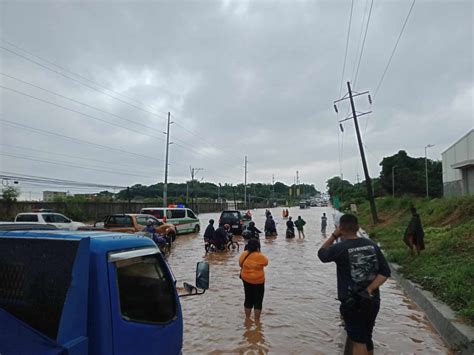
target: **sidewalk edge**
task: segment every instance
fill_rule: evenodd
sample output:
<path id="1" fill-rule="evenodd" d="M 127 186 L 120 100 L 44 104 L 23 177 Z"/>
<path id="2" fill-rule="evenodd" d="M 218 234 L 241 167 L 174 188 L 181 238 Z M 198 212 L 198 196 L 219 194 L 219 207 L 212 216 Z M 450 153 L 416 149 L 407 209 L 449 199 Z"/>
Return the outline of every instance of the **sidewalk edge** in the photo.
<path id="1" fill-rule="evenodd" d="M 403 289 L 409 297 L 418 307 L 424 311 L 428 319 L 452 350 L 459 354 L 466 355 L 470 355 L 474 354 L 474 327 L 462 323 L 457 320 L 454 312 L 444 303 L 436 299 L 431 292 L 424 290 L 420 286 L 405 278 L 398 272 L 399 266 L 393 263 L 389 263 L 392 271 L 392 276 Z"/>

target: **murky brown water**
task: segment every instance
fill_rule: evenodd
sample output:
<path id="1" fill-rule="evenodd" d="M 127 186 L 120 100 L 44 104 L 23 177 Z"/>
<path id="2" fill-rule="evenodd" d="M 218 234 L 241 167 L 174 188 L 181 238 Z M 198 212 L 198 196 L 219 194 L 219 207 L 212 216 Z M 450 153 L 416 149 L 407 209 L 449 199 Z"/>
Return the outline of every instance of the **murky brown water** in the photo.
<path id="1" fill-rule="evenodd" d="M 279 235 L 276 240 L 266 240 L 261 236 L 262 252 L 269 257 L 270 262 L 266 270 L 266 285 L 261 327 L 244 324 L 243 301 L 243 288 L 239 276 L 238 255 L 243 251 L 205 255 L 202 236 L 194 234 L 179 236 L 170 257 L 169 262 L 178 281 L 193 281 L 196 261 L 207 260 L 211 266 L 211 288 L 204 296 L 182 298 L 185 329 L 183 354 L 336 354 L 342 352 L 343 340 L 338 311 L 339 303 L 336 299 L 336 276 L 334 264 L 322 264 L 317 257 L 317 251 L 324 239 L 320 232 L 320 217 L 324 211 L 328 216 L 328 233 L 332 231 L 331 208 L 314 208 L 303 210 L 291 208 L 289 214 L 295 218 L 299 215 L 307 221 L 305 240 L 288 240 L 284 239 L 285 221 L 281 217 L 281 208 L 271 210 L 277 220 Z M 422 312 L 406 298 L 403 292 L 393 280 L 389 280 L 381 289 L 382 305 L 374 332 L 375 352 L 381 354 L 444 354 L 449 353 L 441 339 L 432 329 Z M 253 216 L 258 227 L 263 227 L 264 210 L 256 210 Z M 206 227 L 209 218 L 219 219 L 217 214 L 200 214 L 202 230 Z"/>

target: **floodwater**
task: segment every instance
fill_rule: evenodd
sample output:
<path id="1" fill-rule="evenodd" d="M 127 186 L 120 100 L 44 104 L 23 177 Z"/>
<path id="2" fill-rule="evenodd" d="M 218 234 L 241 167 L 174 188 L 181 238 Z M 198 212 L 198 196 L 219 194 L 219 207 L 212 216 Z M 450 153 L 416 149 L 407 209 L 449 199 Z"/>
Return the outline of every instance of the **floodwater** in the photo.
<path id="1" fill-rule="evenodd" d="M 294 219 L 299 215 L 306 220 L 305 239 L 286 240 L 284 236 L 286 220 L 281 219 L 281 208 L 276 208 L 271 211 L 277 221 L 279 236 L 272 241 L 261 236 L 262 252 L 269 257 L 269 264 L 266 270 L 265 296 L 263 306 L 261 325 L 244 323 L 242 282 L 239 278 L 238 256 L 244 250 L 240 236 L 235 238 L 241 245 L 240 252 L 217 253 L 205 254 L 202 235 L 210 217 L 218 221 L 219 213 L 200 214 L 202 233 L 178 236 L 172 252 L 168 260 L 178 281 L 193 282 L 196 261 L 208 260 L 211 270 L 211 288 L 202 296 L 182 298 L 184 321 L 184 354 L 342 354 L 344 338 L 338 312 L 339 303 L 336 299 L 336 273 L 334 263 L 322 264 L 317 257 L 317 251 L 326 238 L 320 234 L 320 217 L 324 211 L 328 217 L 328 235 L 332 230 L 332 212 L 331 208 L 290 209 L 290 214 Z M 374 334 L 375 352 L 381 354 L 449 354 L 439 335 L 435 333 L 424 315 L 405 295 L 392 279 L 381 287 L 382 304 Z M 252 216 L 259 229 L 263 230 L 264 210 L 255 210 Z"/>

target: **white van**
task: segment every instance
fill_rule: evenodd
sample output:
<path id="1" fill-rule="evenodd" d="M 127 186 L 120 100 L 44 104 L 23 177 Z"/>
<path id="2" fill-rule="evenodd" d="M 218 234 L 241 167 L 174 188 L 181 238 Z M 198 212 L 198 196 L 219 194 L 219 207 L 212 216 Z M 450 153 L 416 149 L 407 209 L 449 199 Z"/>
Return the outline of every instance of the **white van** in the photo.
<path id="1" fill-rule="evenodd" d="M 171 207 L 164 208 L 162 207 L 152 207 L 148 208 L 142 208 L 140 212 L 142 214 L 147 214 L 152 215 L 161 221 L 172 224 L 176 227 L 177 234 L 192 233 L 198 233 L 200 230 L 200 224 L 199 220 L 193 211 L 187 208 Z"/>

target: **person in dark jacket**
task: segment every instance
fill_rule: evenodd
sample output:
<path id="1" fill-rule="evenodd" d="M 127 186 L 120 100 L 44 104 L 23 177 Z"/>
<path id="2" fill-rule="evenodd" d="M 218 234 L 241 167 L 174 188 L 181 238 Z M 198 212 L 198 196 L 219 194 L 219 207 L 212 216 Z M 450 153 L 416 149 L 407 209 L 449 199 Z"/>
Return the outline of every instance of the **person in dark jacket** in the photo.
<path id="1" fill-rule="evenodd" d="M 225 244 L 227 241 L 227 236 L 230 230 L 230 225 L 226 224 L 225 225 L 218 228 L 215 231 L 212 239 L 214 244 L 218 250 L 224 250 Z"/>
<path id="2" fill-rule="evenodd" d="M 287 229 L 286 234 L 286 238 L 293 238 L 295 235 L 294 227 L 295 227 L 293 220 L 292 222 L 292 217 L 289 217 L 288 221 L 286 223 Z"/>
<path id="3" fill-rule="evenodd" d="M 418 256 L 421 251 L 425 249 L 424 238 L 424 232 L 421 221 L 420 217 L 415 207 L 411 208 L 412 217 L 406 229 L 404 236 L 404 241 L 408 246 L 410 251 L 410 255 L 413 256 L 414 254 L 414 245 L 416 248 Z"/>
<path id="4" fill-rule="evenodd" d="M 215 220 L 211 219 L 209 220 L 209 224 L 206 229 L 204 235 L 204 240 L 205 244 L 209 243 L 213 239 L 215 231 L 214 225 L 214 221 Z"/>
<path id="5" fill-rule="evenodd" d="M 262 233 L 255 225 L 256 224 L 252 221 L 251 221 L 247 229 L 248 230 L 251 232 L 251 238 L 259 238 L 259 234 Z"/>
<path id="6" fill-rule="evenodd" d="M 272 216 L 270 214 L 266 219 L 264 231 L 265 229 L 265 234 L 274 235 L 277 233 L 275 221 L 274 221 Z"/>

